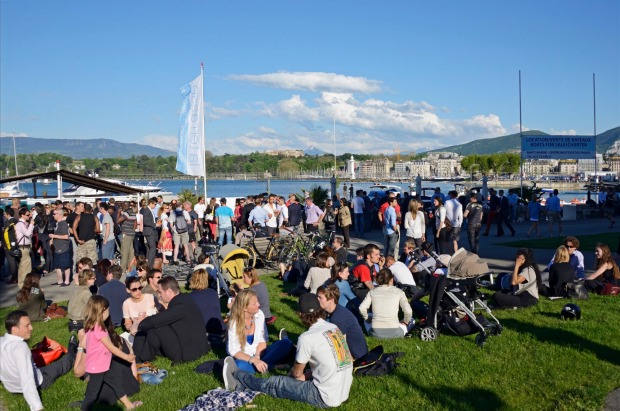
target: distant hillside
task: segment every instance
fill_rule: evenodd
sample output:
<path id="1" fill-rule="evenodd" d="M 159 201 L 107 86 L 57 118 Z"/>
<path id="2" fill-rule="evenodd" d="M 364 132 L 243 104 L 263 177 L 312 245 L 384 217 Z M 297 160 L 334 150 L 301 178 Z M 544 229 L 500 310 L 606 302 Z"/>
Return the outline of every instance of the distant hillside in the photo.
<path id="1" fill-rule="evenodd" d="M 464 144 L 445 147 L 439 149 L 428 151 L 430 152 L 445 151 L 454 152 L 461 155 L 484 154 L 491 154 L 501 152 L 520 151 L 520 137 L 518 133 L 505 136 L 472 141 Z M 620 140 L 620 127 L 616 127 L 598 135 L 597 138 L 597 152 L 603 153 L 614 144 L 615 141 Z M 525 135 L 546 135 L 548 134 L 537 130 L 531 130 L 523 133 Z"/>
<path id="2" fill-rule="evenodd" d="M 132 156 L 146 155 L 150 157 L 176 155 L 176 153 L 146 145 L 131 143 L 124 143 L 109 139 L 52 139 L 29 137 L 17 137 L 15 140 L 17 154 L 54 153 L 69 156 L 75 159 L 94 158 L 128 158 Z M 12 154 L 13 150 L 12 140 L 9 136 L 0 138 L 0 154 Z"/>

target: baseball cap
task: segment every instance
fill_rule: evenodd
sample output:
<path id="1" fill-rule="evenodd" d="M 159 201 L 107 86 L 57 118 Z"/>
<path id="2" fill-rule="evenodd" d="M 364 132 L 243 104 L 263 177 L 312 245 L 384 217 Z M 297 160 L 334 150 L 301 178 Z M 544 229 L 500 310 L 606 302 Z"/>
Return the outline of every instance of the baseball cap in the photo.
<path id="1" fill-rule="evenodd" d="M 307 313 L 311 313 L 316 312 L 321 309 L 318 299 L 317 295 L 313 293 L 305 293 L 300 296 L 299 301 L 299 312 L 306 314 Z"/>

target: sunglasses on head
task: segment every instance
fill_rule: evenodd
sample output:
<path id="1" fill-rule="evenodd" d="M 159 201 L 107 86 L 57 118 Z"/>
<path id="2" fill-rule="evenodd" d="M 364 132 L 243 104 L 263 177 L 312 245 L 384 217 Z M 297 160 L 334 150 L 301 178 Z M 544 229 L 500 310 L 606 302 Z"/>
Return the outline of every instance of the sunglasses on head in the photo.
<path id="1" fill-rule="evenodd" d="M 134 292 L 136 291 L 140 291 L 144 288 L 141 286 L 134 288 L 130 288 L 130 291 Z"/>

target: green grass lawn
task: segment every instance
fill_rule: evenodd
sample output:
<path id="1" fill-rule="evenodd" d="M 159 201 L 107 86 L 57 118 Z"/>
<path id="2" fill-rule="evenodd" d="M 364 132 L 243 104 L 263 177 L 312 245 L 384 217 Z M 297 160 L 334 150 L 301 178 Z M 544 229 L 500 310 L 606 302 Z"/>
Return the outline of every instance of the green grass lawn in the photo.
<path id="1" fill-rule="evenodd" d="M 577 238 L 579 239 L 580 245 L 579 249 L 583 252 L 594 251 L 595 245 L 598 243 L 604 243 L 609 246 L 612 253 L 616 251 L 618 247 L 619 237 L 619 232 L 604 232 L 590 235 L 578 235 Z M 524 247 L 535 249 L 554 249 L 563 244 L 564 237 L 544 238 L 533 238 L 535 237 L 529 239 L 502 243 L 498 245 L 510 247 L 515 247 L 519 248 Z"/>
<path id="2" fill-rule="evenodd" d="M 474 344 L 475 336 L 459 337 L 442 334 L 436 342 L 425 343 L 416 338 L 384 341 L 369 338 L 370 347 L 382 343 L 387 351 L 403 351 L 407 354 L 399 360 L 400 365 L 391 376 L 355 378 L 350 397 L 341 410 L 397 410 L 408 408 L 431 410 L 600 410 L 607 393 L 620 385 L 620 321 L 619 298 L 595 296 L 579 303 L 583 313 L 582 321 L 560 321 L 559 313 L 566 301 L 542 300 L 537 306 L 523 310 L 494 311 L 504 327 L 503 335 L 490 337 L 483 349 Z M 223 357 L 225 352 L 212 352 L 197 361 L 173 367 L 168 360 L 160 359 L 154 362 L 171 373 L 160 386 L 142 385 L 142 391 L 131 399 L 144 401 L 144 410 L 176 410 L 190 403 L 203 392 L 224 385 L 220 376 L 197 374 L 192 370 L 203 361 Z M 284 289 L 282 283 L 269 276 L 262 276 L 271 293 L 271 309 L 278 318 L 275 326 L 287 328 L 293 341 L 304 331 L 295 313 L 296 299 L 279 296 Z M 42 393 L 46 410 L 66 410 L 69 403 L 83 398 L 86 384 L 71 375 L 66 375 Z M 63 343 L 69 339 L 65 319 L 35 324 L 31 345 L 47 335 Z M 289 401 L 260 396 L 253 402 L 261 410 L 303 410 L 311 407 Z M 13 395 L 0 388 L 0 409 L 23 410 L 28 406 L 21 395 Z M 0 309 L 0 315 L 3 319 L 12 308 Z M 272 341 L 277 335 L 276 328 L 270 327 Z"/>

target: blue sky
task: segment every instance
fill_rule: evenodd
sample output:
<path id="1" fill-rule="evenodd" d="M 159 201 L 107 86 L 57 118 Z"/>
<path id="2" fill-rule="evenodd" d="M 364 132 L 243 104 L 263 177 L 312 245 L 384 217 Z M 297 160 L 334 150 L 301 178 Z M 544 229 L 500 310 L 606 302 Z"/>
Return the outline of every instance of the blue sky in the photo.
<path id="1" fill-rule="evenodd" d="M 205 62 L 205 108 L 207 148 L 216 154 L 314 146 L 332 153 L 333 117 L 336 121 L 337 152 L 384 153 L 420 151 L 519 132 L 518 70 L 522 71 L 523 130 L 538 129 L 551 134 L 590 134 L 594 132 L 592 74 L 596 74 L 597 132 L 620 126 L 620 2 L 616 0 L 488 1 L 303 1 L 108 1 L 104 2 L 0 0 L 0 134 L 52 138 L 104 138 L 148 144 L 175 151 L 181 102 L 179 88 L 200 74 L 200 62 Z"/>

